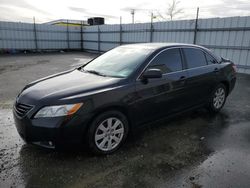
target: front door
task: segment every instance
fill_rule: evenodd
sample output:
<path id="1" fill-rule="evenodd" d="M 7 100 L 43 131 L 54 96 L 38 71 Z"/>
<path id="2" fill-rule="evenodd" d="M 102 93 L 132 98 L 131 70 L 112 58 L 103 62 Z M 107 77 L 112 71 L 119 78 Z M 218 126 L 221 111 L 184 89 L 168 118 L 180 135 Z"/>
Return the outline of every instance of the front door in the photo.
<path id="1" fill-rule="evenodd" d="M 187 71 L 183 70 L 182 57 L 179 48 L 175 48 L 171 49 L 165 49 L 152 59 L 150 63 L 146 69 L 159 69 L 163 72 L 162 78 L 156 78 L 148 79 L 147 82 L 143 81 L 143 73 L 139 78 L 136 83 L 136 93 L 137 97 L 136 108 L 136 114 L 137 124 L 141 124 L 155 120 L 167 115 L 178 111 L 186 107 L 186 85 Z"/>

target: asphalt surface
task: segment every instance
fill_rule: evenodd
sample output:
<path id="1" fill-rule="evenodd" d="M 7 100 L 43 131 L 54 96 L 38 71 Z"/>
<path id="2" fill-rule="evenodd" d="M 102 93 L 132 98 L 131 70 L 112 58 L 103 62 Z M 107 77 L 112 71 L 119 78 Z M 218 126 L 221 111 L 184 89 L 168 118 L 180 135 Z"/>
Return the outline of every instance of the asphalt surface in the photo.
<path id="1" fill-rule="evenodd" d="M 235 89 L 229 97 L 222 111 L 214 116 L 209 115 L 207 111 L 202 109 L 187 113 L 169 120 L 153 124 L 130 138 L 120 150 L 113 155 L 97 157 L 84 150 L 75 149 L 58 152 L 27 145 L 21 140 L 15 128 L 12 116 L 12 105 L 16 95 L 26 84 L 36 79 L 58 72 L 75 67 L 93 58 L 95 54 L 79 53 L 60 53 L 56 54 L 0 56 L 0 187 L 146 187 L 217 187 L 222 188 L 226 187 L 239 188 L 250 186 L 250 115 L 250 75 L 239 74 Z"/>

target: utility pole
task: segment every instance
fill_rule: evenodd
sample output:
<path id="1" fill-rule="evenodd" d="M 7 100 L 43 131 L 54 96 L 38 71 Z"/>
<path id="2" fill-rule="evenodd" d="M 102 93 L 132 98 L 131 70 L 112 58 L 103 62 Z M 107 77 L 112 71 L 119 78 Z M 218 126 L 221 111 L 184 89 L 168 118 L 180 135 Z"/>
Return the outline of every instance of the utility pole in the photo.
<path id="1" fill-rule="evenodd" d="M 134 23 L 134 21 L 135 9 L 131 9 L 132 21 L 133 25 Z"/>
<path id="2" fill-rule="evenodd" d="M 194 37 L 193 44 L 196 44 L 197 33 L 198 29 L 198 25 L 199 13 L 199 7 L 197 7 L 196 19 L 195 24 Z"/>

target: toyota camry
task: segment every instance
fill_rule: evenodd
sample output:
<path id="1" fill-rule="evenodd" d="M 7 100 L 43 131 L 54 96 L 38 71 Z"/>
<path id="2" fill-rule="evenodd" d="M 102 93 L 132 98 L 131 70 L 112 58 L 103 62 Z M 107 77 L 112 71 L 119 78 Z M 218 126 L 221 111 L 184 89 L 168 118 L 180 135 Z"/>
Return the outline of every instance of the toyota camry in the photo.
<path id="1" fill-rule="evenodd" d="M 151 122 L 165 118 L 195 108 L 206 107 L 210 112 L 215 113 L 221 110 L 228 96 L 234 87 L 236 80 L 236 67 L 232 62 L 216 55 L 206 48 L 197 45 L 161 43 L 147 43 L 143 44 L 134 44 L 121 46 L 113 49 L 77 68 L 46 77 L 26 85 L 17 97 L 13 109 L 15 124 L 19 134 L 26 142 L 49 148 L 57 148 L 66 144 L 86 143 L 91 151 L 100 154 L 109 154 L 117 150 L 125 141 L 129 133 Z"/>

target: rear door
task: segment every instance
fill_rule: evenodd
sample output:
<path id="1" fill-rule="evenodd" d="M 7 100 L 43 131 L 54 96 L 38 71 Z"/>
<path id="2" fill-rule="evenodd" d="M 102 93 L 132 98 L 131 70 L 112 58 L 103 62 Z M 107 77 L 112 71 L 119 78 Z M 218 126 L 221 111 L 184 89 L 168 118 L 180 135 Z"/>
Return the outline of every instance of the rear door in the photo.
<path id="1" fill-rule="evenodd" d="M 187 73 L 188 73 L 187 85 L 189 92 L 189 98 L 190 106 L 197 105 L 206 102 L 210 96 L 212 89 L 216 83 L 216 79 L 218 71 L 218 65 L 215 60 L 211 56 L 201 49 L 197 48 L 189 47 L 191 48 L 182 48 L 185 60 Z"/>
<path id="2" fill-rule="evenodd" d="M 164 50 L 157 55 L 153 58 L 148 66 L 145 70 L 153 68 L 161 70 L 163 74 L 162 78 L 149 79 L 147 83 L 144 82 L 139 78 L 136 83 L 136 91 L 138 98 L 136 106 L 137 112 L 136 117 L 137 115 L 138 124 L 144 123 L 153 120 L 157 119 L 185 107 L 186 97 L 185 99 L 186 86 L 186 82 L 187 72 L 183 68 L 182 58 L 179 47 L 172 49 L 168 49 Z"/>

